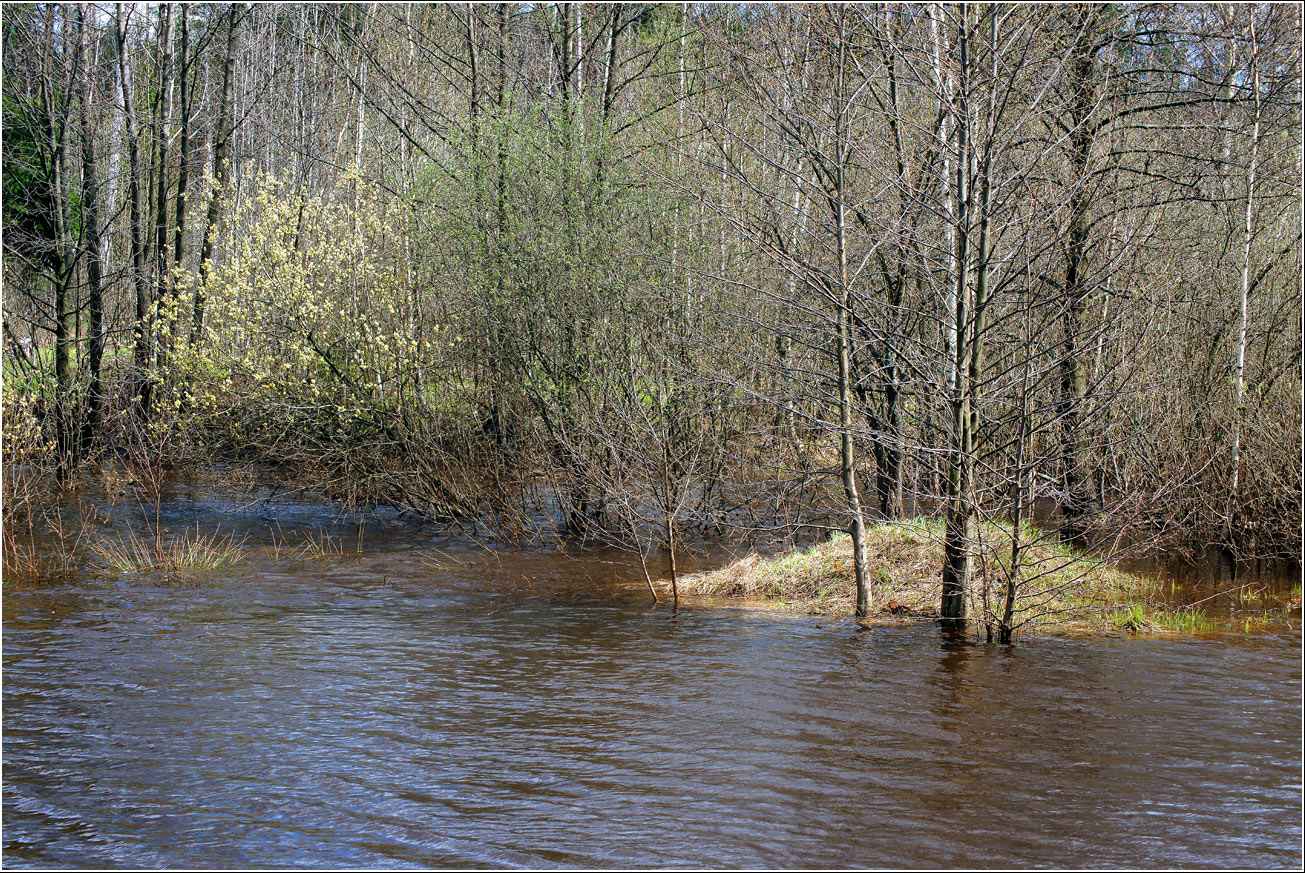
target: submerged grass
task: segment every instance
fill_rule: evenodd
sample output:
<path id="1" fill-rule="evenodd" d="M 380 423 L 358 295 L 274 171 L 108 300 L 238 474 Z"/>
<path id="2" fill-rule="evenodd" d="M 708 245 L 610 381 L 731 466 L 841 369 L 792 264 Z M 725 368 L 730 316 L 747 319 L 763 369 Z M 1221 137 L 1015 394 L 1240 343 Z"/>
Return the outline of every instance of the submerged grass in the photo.
<path id="1" fill-rule="evenodd" d="M 20 586 L 39 586 L 62 582 L 76 575 L 83 565 L 84 544 L 80 540 L 70 543 L 61 543 L 57 548 L 41 549 L 24 542 L 6 531 L 3 540 L 3 559 L 0 563 L 4 584 Z"/>
<path id="2" fill-rule="evenodd" d="M 1221 624 L 1210 617 L 1206 611 L 1199 608 L 1151 606 L 1139 603 L 1109 612 L 1106 617 L 1111 626 L 1119 630 L 1135 633 L 1153 633 L 1164 631 L 1183 633 L 1210 633 L 1220 628 Z M 1246 630 L 1252 628 L 1249 618 L 1246 623 Z"/>
<path id="3" fill-rule="evenodd" d="M 1020 528 L 1021 549 L 1014 625 L 1025 633 L 1038 630 L 1068 630 L 1200 633 L 1217 627 L 1203 610 L 1170 607 L 1163 604 L 1161 583 L 1122 570 L 1072 548 L 1051 534 L 1027 525 Z M 777 556 L 749 554 L 718 570 L 687 575 L 680 580 L 680 591 L 687 595 L 751 599 L 797 611 L 850 616 L 854 607 L 854 569 L 850 537 L 837 533 L 827 541 Z M 874 618 L 889 619 L 898 617 L 937 618 L 941 590 L 940 570 L 943 560 L 943 524 L 936 520 L 914 520 L 874 525 L 867 530 L 866 550 L 871 579 Z M 975 551 L 973 583 L 968 614 L 981 623 L 1000 612 L 1010 573 L 1010 546 L 1014 531 L 1008 523 L 981 524 Z"/>
<path id="4" fill-rule="evenodd" d="M 37 586 L 61 583 L 75 577 L 83 568 L 88 547 L 94 513 L 79 501 L 75 519 L 66 519 L 56 504 L 34 512 L 32 494 L 19 496 L 19 501 L 26 504 L 21 512 L 13 512 L 12 506 L 6 506 L 2 542 L 3 557 L 0 561 L 0 576 L 5 586 Z M 38 545 L 38 530 L 45 541 L 44 545 Z"/>
<path id="5" fill-rule="evenodd" d="M 334 538 L 324 531 L 307 534 L 297 545 L 291 545 L 287 538 L 278 532 L 273 541 L 273 555 L 278 558 L 305 561 L 324 561 L 342 558 L 348 553 L 361 554 L 361 528 L 358 541 L 353 547 L 347 547 L 344 537 Z"/>
<path id="6" fill-rule="evenodd" d="M 78 549 L 24 550 L 20 544 L 5 542 L 5 581 L 17 577 L 63 579 L 85 570 L 81 552 L 92 554 L 103 567 L 121 574 L 159 574 L 168 579 L 191 576 L 245 564 L 253 555 L 247 545 L 248 538 L 215 532 L 205 533 L 197 527 L 176 535 L 159 533 L 140 535 L 131 530 L 114 538 L 100 540 Z M 324 532 L 305 534 L 299 542 L 292 544 L 278 532 L 272 535 L 271 557 L 280 560 L 309 561 L 331 561 L 361 552 L 361 542 L 355 547 L 343 538 L 335 538 Z"/>

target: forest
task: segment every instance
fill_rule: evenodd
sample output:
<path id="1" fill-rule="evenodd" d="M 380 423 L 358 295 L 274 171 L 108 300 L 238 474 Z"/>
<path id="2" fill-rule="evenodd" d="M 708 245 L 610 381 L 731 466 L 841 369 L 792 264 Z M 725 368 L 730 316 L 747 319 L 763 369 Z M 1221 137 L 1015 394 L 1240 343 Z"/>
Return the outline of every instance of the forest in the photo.
<path id="1" fill-rule="evenodd" d="M 1296 4 L 448 4 L 7 3 L 3 13 L 3 466 L 6 576 L 53 499 L 115 470 L 146 491 L 187 470 L 253 466 L 351 508 L 390 507 L 435 523 L 483 525 L 524 540 L 548 534 L 665 557 L 678 600 L 676 559 L 698 543 L 843 532 L 850 538 L 849 594 L 865 616 L 877 597 L 867 532 L 878 523 L 927 518 L 942 546 L 931 574 L 943 622 L 971 618 L 983 564 L 981 610 L 1008 638 L 1034 575 L 1020 557 L 1051 535 L 1113 555 L 1143 548 L 1187 555 L 1216 546 L 1243 560 L 1301 557 L 1301 10 Z"/>

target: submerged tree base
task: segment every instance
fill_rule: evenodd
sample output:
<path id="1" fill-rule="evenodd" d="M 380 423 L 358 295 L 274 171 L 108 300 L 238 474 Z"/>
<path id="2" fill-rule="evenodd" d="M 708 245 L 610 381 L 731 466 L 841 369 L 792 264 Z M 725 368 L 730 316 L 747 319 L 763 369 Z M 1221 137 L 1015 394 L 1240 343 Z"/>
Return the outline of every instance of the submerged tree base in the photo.
<path id="1" fill-rule="evenodd" d="M 1020 533 L 1023 541 L 1015 625 L 1020 634 L 1043 632 L 1198 632 L 1217 629 L 1203 612 L 1163 603 L 1164 586 L 1158 581 L 1131 574 L 1060 542 L 1055 536 L 1027 526 Z M 734 599 L 759 606 L 829 616 L 852 616 L 855 604 L 852 545 L 848 536 L 838 533 L 828 541 L 780 555 L 749 554 L 720 569 L 680 577 L 681 596 Z M 871 527 L 866 532 L 866 551 L 872 574 L 873 598 L 870 620 L 882 623 L 909 619 L 938 620 L 944 535 L 940 521 L 915 520 Z M 1008 558 L 1012 528 L 1007 524 L 984 524 L 975 551 L 975 578 L 969 595 L 968 614 L 978 629 L 992 622 L 1009 575 Z"/>

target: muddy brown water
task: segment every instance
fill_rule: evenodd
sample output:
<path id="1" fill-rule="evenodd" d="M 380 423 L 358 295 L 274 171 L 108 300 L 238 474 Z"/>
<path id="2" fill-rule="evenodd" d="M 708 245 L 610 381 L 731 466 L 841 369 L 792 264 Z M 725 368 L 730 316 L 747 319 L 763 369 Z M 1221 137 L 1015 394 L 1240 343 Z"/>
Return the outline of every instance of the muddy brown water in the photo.
<path id="1" fill-rule="evenodd" d="M 100 573 L 40 586 L 6 586 L 3 633 L 3 859 L 6 866 L 335 867 L 830 867 L 1169 866 L 1298 867 L 1302 860 L 1301 632 L 1298 615 L 1261 633 L 1194 638 L 1040 639 L 1003 647 L 949 637 L 932 625 L 859 629 L 846 622 L 737 610 L 651 608 L 637 561 L 617 552 L 487 548 L 407 524 L 374 525 L 363 533 L 319 507 L 288 503 L 245 506 L 178 498 L 162 507 L 164 526 L 227 530 L 249 535 L 247 565 L 184 582 Z M 316 561 L 277 560 L 268 548 L 270 524 L 287 536 L 322 530 L 349 544 L 344 555 Z"/>

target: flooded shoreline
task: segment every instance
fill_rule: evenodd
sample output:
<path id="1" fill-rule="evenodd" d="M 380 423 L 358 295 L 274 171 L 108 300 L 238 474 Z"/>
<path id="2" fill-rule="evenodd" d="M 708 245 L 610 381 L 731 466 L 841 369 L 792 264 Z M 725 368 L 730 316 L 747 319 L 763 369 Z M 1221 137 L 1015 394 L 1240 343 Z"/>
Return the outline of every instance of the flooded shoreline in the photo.
<path id="1" fill-rule="evenodd" d="M 851 622 L 707 605 L 679 611 L 651 605 L 636 556 L 611 550 L 521 549 L 457 540 L 430 527 L 372 522 L 363 528 L 299 501 L 225 505 L 203 494 L 161 503 L 159 521 L 168 530 L 221 528 L 243 539 L 249 557 L 237 570 L 196 575 L 184 583 L 113 573 L 4 590 L 4 860 L 11 867 L 69 866 L 881 866 L 1050 865 L 1292 867 L 1300 863 L 1300 616 L 1259 633 L 1193 638 L 1036 638 L 1008 648 L 945 635 L 931 625 L 860 627 Z M 312 535 L 342 543 L 340 553 L 318 559 L 277 557 L 278 544 Z M 125 519 L 114 513 L 103 530 L 119 531 Z"/>
<path id="2" fill-rule="evenodd" d="M 156 498 L 141 497 L 131 482 L 110 470 L 86 477 L 62 495 L 47 516 L 11 540 L 32 553 L 37 573 L 9 573 L 6 588 L 47 585 L 99 576 L 135 576 L 167 586 L 201 584 L 214 573 L 202 570 L 171 575 L 164 567 L 115 569 L 104 552 L 153 548 L 206 541 L 231 553 L 217 577 L 257 575 L 271 564 L 288 560 L 346 560 L 359 558 L 389 566 L 397 574 L 437 575 L 446 570 L 456 575 L 479 568 L 497 569 L 507 553 L 531 565 L 554 560 L 574 574 L 569 584 L 597 594 L 611 587 L 631 603 L 652 602 L 648 578 L 636 552 L 575 540 L 546 506 L 508 526 L 489 520 L 439 524 L 387 506 L 352 510 L 265 471 L 220 466 L 167 480 Z M 1189 558 L 1152 549 L 1132 549 L 1103 562 L 1090 549 L 1082 554 L 1084 565 L 1147 582 L 1146 601 L 1164 613 L 1198 607 L 1203 620 L 1195 632 L 1208 633 L 1299 621 L 1301 569 L 1294 561 L 1282 559 L 1239 561 L 1213 548 Z M 678 543 L 677 562 L 681 576 L 707 576 L 741 559 L 778 560 L 825 542 L 825 537 L 782 537 L 758 531 L 743 541 L 683 537 Z M 694 594 L 691 587 L 681 606 L 824 615 L 832 620 L 847 611 L 800 598 Z M 669 559 L 664 550 L 652 550 L 643 558 L 661 599 L 670 598 Z M 904 520 L 901 536 L 940 540 L 928 517 Z M 879 561 L 875 597 L 893 598 L 892 568 Z M 1114 632 L 1108 620 L 1071 621 L 1079 633 Z M 920 565 L 907 583 L 913 589 L 923 587 L 935 567 Z M 1037 517 L 1054 542 L 1058 520 L 1044 511 Z M 513 583 L 529 591 L 532 573 L 522 572 Z M 918 620 L 934 610 L 903 610 Z M 840 587 L 831 603 L 847 599 Z M 1152 623 L 1148 632 L 1163 631 L 1166 626 Z M 1033 633 L 1057 632 L 1041 624 Z"/>

